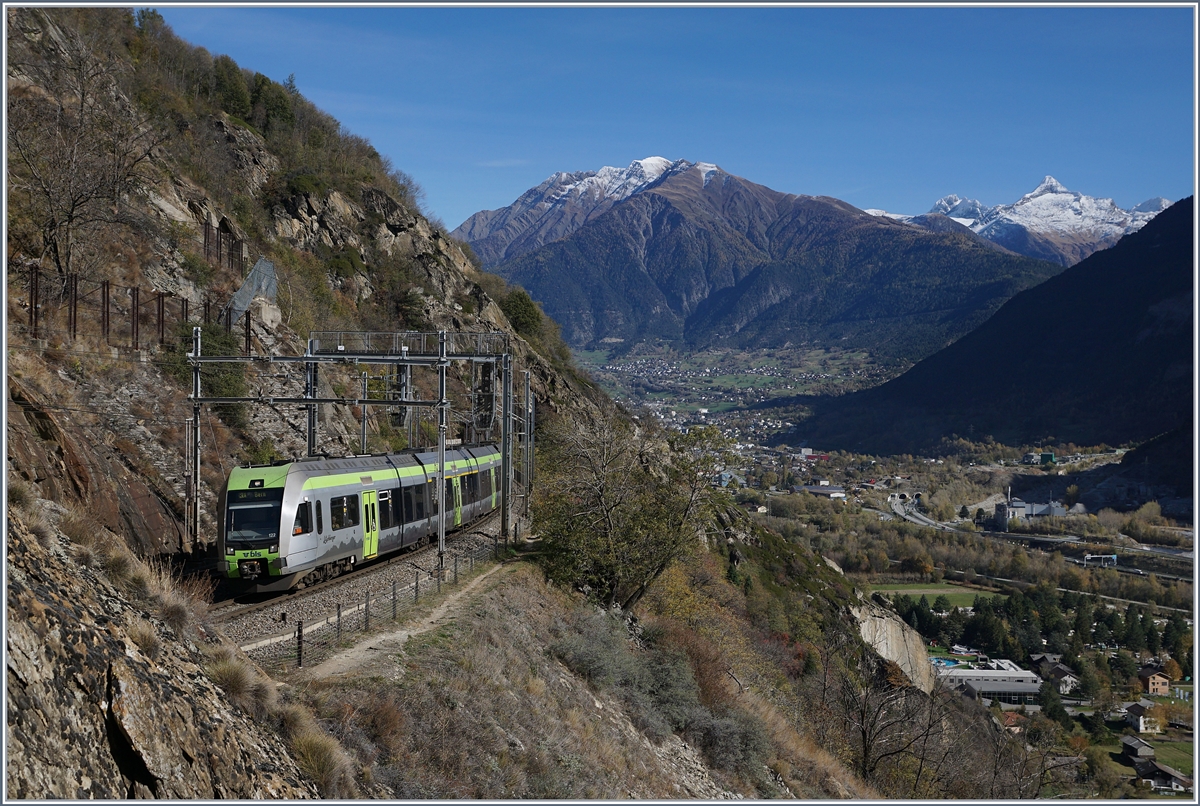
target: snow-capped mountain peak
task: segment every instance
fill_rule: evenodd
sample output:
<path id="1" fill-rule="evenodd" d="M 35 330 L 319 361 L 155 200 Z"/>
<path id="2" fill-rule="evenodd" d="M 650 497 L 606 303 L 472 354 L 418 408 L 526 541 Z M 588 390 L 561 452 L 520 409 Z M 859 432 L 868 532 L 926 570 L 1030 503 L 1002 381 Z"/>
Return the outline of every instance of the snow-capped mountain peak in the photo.
<path id="1" fill-rule="evenodd" d="M 719 175 L 728 180 L 729 175 L 712 163 L 693 163 L 686 160 L 671 160 L 661 156 L 650 156 L 632 161 L 626 168 L 606 166 L 596 170 L 554 173 L 537 186 L 528 190 L 511 205 L 504 208 L 476 213 L 457 227 L 452 234 L 471 244 L 486 265 L 494 265 L 515 254 L 563 237 L 629 197 L 655 186 L 671 176 L 694 170 L 699 170 L 705 187 Z"/>
<path id="2" fill-rule="evenodd" d="M 1022 200 L 1030 199 L 1049 194 L 1070 194 L 1072 193 L 1052 176 L 1047 175 L 1035 190 L 1022 197 Z"/>
<path id="3" fill-rule="evenodd" d="M 1135 213 L 1145 213 L 1154 215 L 1164 210 L 1172 204 L 1168 199 L 1161 197 L 1154 197 L 1131 208 L 1130 212 Z"/>
<path id="4" fill-rule="evenodd" d="M 1089 196 L 1069 189 L 1052 176 L 1046 175 L 1038 186 L 1015 202 L 992 207 L 952 194 L 943 197 L 934 204 L 928 213 L 942 214 L 968 227 L 983 238 L 1022 254 L 1072 265 L 1097 249 L 1110 246 L 1126 234 L 1136 231 L 1171 203 L 1157 196 L 1129 210 L 1119 208 L 1112 199 Z M 920 223 L 920 217 L 899 215 L 879 210 L 867 210 L 873 215 Z"/>

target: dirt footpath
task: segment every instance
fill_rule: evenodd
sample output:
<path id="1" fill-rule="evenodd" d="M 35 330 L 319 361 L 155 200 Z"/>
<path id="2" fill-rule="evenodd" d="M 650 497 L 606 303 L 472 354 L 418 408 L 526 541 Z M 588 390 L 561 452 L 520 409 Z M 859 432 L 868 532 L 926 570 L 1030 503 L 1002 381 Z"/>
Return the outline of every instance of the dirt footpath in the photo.
<path id="1" fill-rule="evenodd" d="M 453 617 L 483 582 L 506 566 L 500 563 L 472 580 L 462 588 L 449 595 L 428 614 L 417 622 L 404 625 L 398 629 L 374 635 L 350 648 L 336 654 L 316 665 L 298 672 L 300 679 L 312 680 L 350 674 L 370 674 L 395 665 L 390 656 L 400 651 L 410 637 L 430 631 Z"/>

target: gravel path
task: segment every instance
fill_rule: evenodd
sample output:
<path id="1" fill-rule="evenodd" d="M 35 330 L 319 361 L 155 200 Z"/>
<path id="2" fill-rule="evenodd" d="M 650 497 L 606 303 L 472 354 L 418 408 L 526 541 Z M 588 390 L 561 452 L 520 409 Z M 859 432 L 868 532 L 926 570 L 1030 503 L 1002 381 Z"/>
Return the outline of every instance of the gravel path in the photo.
<path id="1" fill-rule="evenodd" d="M 339 604 L 345 609 L 362 605 L 369 590 L 373 602 L 391 598 L 394 584 L 398 591 L 405 591 L 418 580 L 421 592 L 435 590 L 438 559 L 436 546 L 428 546 L 415 551 L 398 555 L 383 563 L 355 571 L 340 579 L 338 584 L 310 592 L 304 590 L 282 596 L 270 605 L 221 624 L 221 631 L 232 641 L 242 647 L 264 638 L 292 634 L 298 620 L 312 625 L 335 614 Z M 446 546 L 444 584 L 453 583 L 455 559 L 459 558 L 459 570 L 464 573 L 471 567 L 470 555 L 479 556 L 489 554 L 494 545 L 492 534 L 473 532 L 456 537 Z M 498 523 L 484 531 L 498 531 Z"/>
<path id="2" fill-rule="evenodd" d="M 497 564 L 448 596 L 428 614 L 415 623 L 406 625 L 402 628 L 378 634 L 336 654 L 316 665 L 305 669 L 303 674 L 306 679 L 318 679 L 360 670 L 370 667 L 380 656 L 373 650 L 385 650 L 384 655 L 401 649 L 410 637 L 429 631 L 457 612 L 465 597 L 469 595 L 485 580 L 505 566 Z"/>

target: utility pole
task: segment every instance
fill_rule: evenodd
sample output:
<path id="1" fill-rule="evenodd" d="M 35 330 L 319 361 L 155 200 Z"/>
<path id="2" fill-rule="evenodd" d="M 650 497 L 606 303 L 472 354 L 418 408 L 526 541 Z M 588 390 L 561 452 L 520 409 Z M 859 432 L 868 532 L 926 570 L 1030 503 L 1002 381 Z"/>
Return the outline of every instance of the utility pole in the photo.
<path id="1" fill-rule="evenodd" d="M 307 407 L 307 455 L 311 457 L 316 455 L 317 403 L 310 403 Z M 305 397 L 311 399 L 316 398 L 318 381 L 317 368 L 317 363 L 309 360 L 305 365 L 306 373 Z M 315 339 L 309 338 L 308 343 L 306 357 L 314 356 L 315 344 Z"/>
<path id="2" fill-rule="evenodd" d="M 501 502 L 501 537 L 507 542 L 510 535 L 510 511 L 512 491 L 512 417 L 513 391 L 511 354 L 504 353 L 502 368 L 503 375 L 501 451 L 502 465 Z"/>
<path id="3" fill-rule="evenodd" d="M 200 536 L 200 498 L 199 494 L 201 453 L 200 435 L 201 391 L 201 365 L 199 361 L 194 361 L 192 390 L 193 404 L 193 426 L 191 430 L 192 442 L 191 450 L 192 454 L 193 483 L 192 488 L 192 530 L 193 548 L 198 544 Z M 201 340 L 202 328 L 196 325 L 193 329 L 193 345 L 192 356 L 197 359 L 201 356 Z"/>
<path id="4" fill-rule="evenodd" d="M 360 453 L 364 454 L 368 454 L 367 443 L 367 406 L 360 406 L 361 418 L 361 448 Z M 361 378 L 361 396 L 364 400 L 368 399 L 368 376 L 366 371 L 363 371 Z"/>
<path id="5" fill-rule="evenodd" d="M 524 490 L 523 513 L 527 517 L 529 512 L 533 473 L 533 441 L 533 400 L 531 396 L 531 373 L 527 369 L 524 373 L 524 423 L 525 443 L 523 447 L 523 464 L 522 473 Z"/>
<path id="6" fill-rule="evenodd" d="M 438 464 L 439 468 L 437 492 L 438 510 L 438 564 L 439 580 L 444 567 L 445 539 L 445 529 L 446 513 L 445 509 L 446 465 L 445 457 L 448 407 L 447 390 L 447 369 L 449 362 L 447 358 L 446 331 L 439 331 L 438 387 Z"/>

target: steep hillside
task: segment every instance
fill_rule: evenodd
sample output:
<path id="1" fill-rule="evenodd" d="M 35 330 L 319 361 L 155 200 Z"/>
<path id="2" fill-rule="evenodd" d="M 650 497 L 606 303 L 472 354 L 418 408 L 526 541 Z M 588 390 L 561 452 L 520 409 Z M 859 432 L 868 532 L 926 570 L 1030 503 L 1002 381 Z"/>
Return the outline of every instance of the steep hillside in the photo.
<path id="1" fill-rule="evenodd" d="M 1142 441 L 1185 426 L 1194 418 L 1193 379 L 1194 229 L 1192 197 L 1171 206 L 1140 230 L 1043 284 L 1015 296 L 980 328 L 881 387 L 839 398 L 802 401 L 816 412 L 789 439 L 811 439 L 815 444 L 886 454 L 930 449 L 944 437 L 958 435 L 979 440 L 989 435 L 1006 444 L 1035 444 L 1057 440 L 1093 445 Z"/>
<path id="2" fill-rule="evenodd" d="M 201 539 L 193 546 L 181 527 L 187 493 L 185 433 L 190 383 L 183 353 L 190 348 L 190 328 L 204 321 L 205 354 L 242 353 L 243 320 L 222 329 L 215 321 L 260 255 L 274 263 L 277 291 L 255 301 L 250 310 L 251 351 L 256 355 L 301 355 L 310 331 L 500 331 L 510 337 L 518 370 L 529 370 L 533 392 L 545 413 L 593 405 L 598 393 L 573 367 L 552 323 L 535 312 L 516 333 L 504 311 L 512 292 L 501 279 L 478 271 L 448 235 L 420 214 L 414 182 L 297 92 L 178 39 L 153 11 L 13 9 L 9 9 L 9 399 L 8 420 L 10 471 L 67 505 L 87 506 L 102 524 L 146 552 L 202 557 L 212 541 L 216 494 L 233 462 L 298 455 L 305 450 L 303 410 L 283 405 L 205 408 L 202 427 Z M 303 394 L 303 374 L 251 365 L 206 377 L 205 394 Z M 359 451 L 359 411 L 327 404 L 321 410 L 318 449 L 335 455 Z M 408 437 L 375 408 L 368 416 L 370 450 L 402 448 Z M 321 393 L 328 398 L 359 387 L 359 368 L 346 366 L 321 372 Z M 450 388 L 460 409 L 470 377 L 454 371 Z M 432 374 L 416 372 L 417 392 L 432 395 Z M 74 289 L 79 301 L 74 322 L 68 302 Z M 30 302 L 37 288 L 36 329 Z M 428 443 L 428 424 L 414 436 Z"/>
<path id="3" fill-rule="evenodd" d="M 677 161 L 652 179 L 609 198 L 597 188 L 586 216 L 571 218 L 558 205 L 535 209 L 538 234 L 550 219 L 569 234 L 536 248 L 511 230 L 524 219 L 514 213 L 501 231 L 509 241 L 496 272 L 527 289 L 562 326 L 566 340 L 575 347 L 663 338 L 692 348 L 809 346 L 866 349 L 885 359 L 917 360 L 975 327 L 1011 295 L 1056 273 L 1056 267 L 1000 251 L 961 227 L 948 226 L 943 233 L 870 215 L 835 199 L 784 194 L 726 173 L 713 165 Z M 473 230 L 482 235 L 482 221 L 472 221 Z"/>

